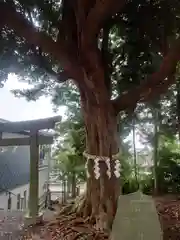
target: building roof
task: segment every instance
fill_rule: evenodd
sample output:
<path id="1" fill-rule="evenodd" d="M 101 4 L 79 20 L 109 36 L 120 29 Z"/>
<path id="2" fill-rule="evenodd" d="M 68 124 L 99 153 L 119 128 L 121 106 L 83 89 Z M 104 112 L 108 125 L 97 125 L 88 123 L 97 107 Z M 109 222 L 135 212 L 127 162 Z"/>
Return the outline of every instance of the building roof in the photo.
<path id="1" fill-rule="evenodd" d="M 30 166 L 30 161 L 29 146 L 20 146 L 16 147 L 8 147 L 4 149 L 5 150 L 0 152 L 0 192 L 2 192 L 10 190 L 10 191 L 15 188 L 22 185 L 28 184 L 29 180 Z"/>

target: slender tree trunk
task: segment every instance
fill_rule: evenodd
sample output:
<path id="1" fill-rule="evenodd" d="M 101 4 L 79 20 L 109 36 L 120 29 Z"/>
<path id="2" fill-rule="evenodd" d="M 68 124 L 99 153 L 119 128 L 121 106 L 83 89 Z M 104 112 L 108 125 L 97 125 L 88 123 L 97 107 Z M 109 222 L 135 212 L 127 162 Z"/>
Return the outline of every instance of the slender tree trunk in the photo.
<path id="1" fill-rule="evenodd" d="M 180 139 L 180 79 L 178 78 L 176 82 L 176 87 L 177 93 L 176 100 L 177 114 L 177 125 L 178 131 L 179 141 Z"/>
<path id="2" fill-rule="evenodd" d="M 74 172 L 72 172 L 71 185 L 72 183 L 72 198 L 75 198 L 76 196 L 76 177 Z"/>
<path id="3" fill-rule="evenodd" d="M 68 199 L 71 193 L 72 185 L 71 176 L 68 176 L 67 185 Z"/>
<path id="4" fill-rule="evenodd" d="M 82 109 L 84 114 L 86 130 L 86 152 L 92 155 L 109 157 L 110 161 L 111 177 L 109 177 L 107 173 L 108 167 L 106 161 L 99 161 L 99 167 L 100 177 L 96 179 L 95 167 L 95 163 L 94 159 L 89 159 L 87 165 L 89 176 L 87 179 L 87 187 L 86 204 L 84 210 L 84 214 L 87 216 L 91 216 L 91 220 L 95 223 L 98 228 L 103 229 L 110 229 L 116 212 L 117 206 L 117 202 L 120 190 L 120 178 L 116 177 L 114 173 L 115 169 L 115 160 L 112 159 L 112 155 L 117 154 L 119 149 L 118 138 L 117 119 L 115 115 L 110 101 L 100 107 L 89 103 L 88 101 L 83 103 Z"/>
<path id="5" fill-rule="evenodd" d="M 158 107 L 159 105 L 155 103 L 154 106 L 153 112 L 154 126 L 154 141 L 153 143 L 154 147 L 153 145 L 154 151 L 154 158 L 153 156 L 154 162 L 154 194 L 157 195 L 158 193 L 158 175 L 157 171 L 158 163 L 158 154 L 159 138 L 159 107 Z"/>
<path id="6" fill-rule="evenodd" d="M 135 179 L 137 185 L 138 183 L 138 178 L 137 163 L 137 159 L 136 144 L 136 136 L 135 121 L 135 114 L 133 114 L 132 125 L 133 139 L 133 148 L 134 162 L 134 167 Z"/>
<path id="7" fill-rule="evenodd" d="M 66 197 L 67 191 L 66 184 L 67 184 L 65 179 L 64 178 L 62 189 L 62 194 L 63 192 L 62 196 L 63 195 L 62 199 L 62 203 L 66 203 L 67 197 L 66 199 L 67 195 Z"/>

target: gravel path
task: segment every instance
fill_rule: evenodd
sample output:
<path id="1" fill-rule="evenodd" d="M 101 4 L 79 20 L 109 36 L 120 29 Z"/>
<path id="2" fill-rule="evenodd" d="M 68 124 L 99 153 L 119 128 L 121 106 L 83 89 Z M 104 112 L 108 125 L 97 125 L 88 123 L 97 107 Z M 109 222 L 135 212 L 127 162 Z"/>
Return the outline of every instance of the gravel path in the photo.
<path id="1" fill-rule="evenodd" d="M 22 211 L 5 211 L 1 210 L 0 213 L 0 239 L 3 240 L 14 240 L 19 239 L 18 237 L 23 227 L 24 221 L 24 215 Z"/>

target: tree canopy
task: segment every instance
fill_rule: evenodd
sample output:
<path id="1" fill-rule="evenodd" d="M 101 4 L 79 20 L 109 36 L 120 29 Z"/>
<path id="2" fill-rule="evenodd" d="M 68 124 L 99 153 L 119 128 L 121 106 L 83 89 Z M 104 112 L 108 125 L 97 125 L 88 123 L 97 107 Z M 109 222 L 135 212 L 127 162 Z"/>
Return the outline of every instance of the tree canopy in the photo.
<path id="1" fill-rule="evenodd" d="M 68 0 L 58 1 L 54 0 L 48 1 L 15 1 L 1 1 L 0 5 L 1 39 L 1 49 L 0 47 L 1 61 L 0 78 L 2 83 L 6 80 L 9 72 L 14 72 L 20 76 L 23 81 L 27 81 L 34 84 L 34 88 L 25 92 L 27 97 L 31 98 L 35 95 L 49 93 L 53 90 L 59 90 L 60 83 L 68 79 L 74 79 L 77 86 L 81 89 L 85 89 L 89 88 L 97 89 L 104 83 L 111 98 L 119 97 L 112 101 L 117 111 L 132 107 L 139 101 L 145 101 L 167 90 L 168 86 L 174 82 L 174 75 L 177 61 L 179 60 L 179 40 L 174 41 L 179 36 L 179 1 L 175 0 L 143 1 L 145 0 L 133 1 L 113 1 L 108 0 L 104 1 L 93 1 L 79 0 L 73 1 Z M 94 71 L 93 69 L 96 62 L 104 68 L 106 78 L 105 83 L 100 78 L 98 82 L 94 82 L 84 78 L 84 70 L 88 76 Z M 84 48 L 87 50 L 85 55 L 81 54 Z M 93 99 L 93 93 L 89 89 L 89 93 Z"/>
<path id="2" fill-rule="evenodd" d="M 89 217 L 98 229 L 110 229 L 116 212 L 119 193 L 120 168 L 119 159 L 113 159 L 119 151 L 119 145 L 117 127 L 117 121 L 119 121 L 119 134 L 124 135 L 132 128 L 126 123 L 131 122 L 132 118 L 142 116 L 140 111 L 151 112 L 151 120 L 154 124 L 156 132 L 153 143 L 157 157 L 160 121 L 158 112 L 164 102 L 167 110 L 169 101 L 160 97 L 177 79 L 175 75 L 178 62 L 180 58 L 180 2 L 176 0 L 95 0 L 64 0 L 60 1 L 54 0 L 1 0 L 0 5 L 0 55 L 1 59 L 0 72 L 0 81 L 2 85 L 10 72 L 16 73 L 22 81 L 26 81 L 34 86 L 24 91 L 15 91 L 16 94 L 25 96 L 29 99 L 35 99 L 42 94 L 52 94 L 54 102 L 61 104 L 66 102 L 71 109 L 76 105 L 77 112 L 80 113 L 78 103 L 80 103 L 85 125 L 86 137 L 86 150 L 92 159 L 87 158 L 87 166 L 90 176 L 87 181 L 86 197 L 79 211 L 85 218 Z M 74 121 L 73 129 L 79 129 L 79 118 L 72 112 L 71 117 Z M 169 116 L 165 119 L 172 134 L 173 122 L 170 116 L 172 112 L 168 111 Z M 170 94 L 172 98 L 170 102 L 171 106 L 175 102 L 173 86 Z M 180 116 L 178 112 L 177 119 L 179 129 Z M 139 112 L 133 113 L 138 104 Z M 179 88 L 177 83 L 176 89 L 179 97 Z M 101 156 L 105 161 L 98 161 Z M 151 136 L 151 131 L 147 132 Z"/>

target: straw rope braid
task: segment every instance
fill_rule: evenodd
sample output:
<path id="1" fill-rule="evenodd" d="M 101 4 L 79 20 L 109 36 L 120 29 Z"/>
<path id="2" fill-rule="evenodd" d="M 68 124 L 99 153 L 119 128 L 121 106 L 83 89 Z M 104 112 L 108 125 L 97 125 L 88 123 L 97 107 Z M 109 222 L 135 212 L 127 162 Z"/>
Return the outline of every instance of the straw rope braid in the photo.
<path id="1" fill-rule="evenodd" d="M 105 156 L 102 156 L 92 155 L 86 152 L 83 153 L 83 154 L 87 159 L 85 166 L 86 170 L 87 178 L 90 178 L 90 175 L 88 169 L 88 162 L 89 160 L 93 160 L 94 162 L 94 169 L 95 179 L 99 179 L 100 177 L 100 171 L 99 162 L 101 161 L 105 161 L 106 165 L 107 165 L 107 169 L 106 173 L 110 180 L 111 176 L 111 173 L 110 158 Z M 121 166 L 120 161 L 118 159 L 118 154 L 114 154 L 116 155 L 112 155 L 112 159 L 115 160 L 114 173 L 114 174 L 116 178 L 120 178 L 120 174 Z"/>

